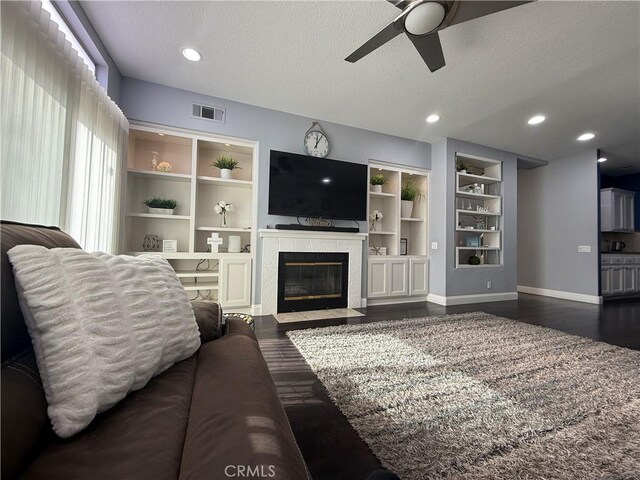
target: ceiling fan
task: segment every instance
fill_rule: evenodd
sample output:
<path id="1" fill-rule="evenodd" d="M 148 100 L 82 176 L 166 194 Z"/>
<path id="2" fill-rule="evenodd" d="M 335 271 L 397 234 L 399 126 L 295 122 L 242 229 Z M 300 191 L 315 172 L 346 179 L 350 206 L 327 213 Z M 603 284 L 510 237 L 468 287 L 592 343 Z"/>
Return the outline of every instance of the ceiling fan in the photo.
<path id="1" fill-rule="evenodd" d="M 431 71 L 434 72 L 446 65 L 438 33 L 445 28 L 480 17 L 527 3 L 531 1 L 506 1 L 456 0 L 450 1 L 418 0 L 386 0 L 403 11 L 399 16 L 345 59 L 349 62 L 354 63 L 400 34 L 404 32 L 412 42 Z"/>

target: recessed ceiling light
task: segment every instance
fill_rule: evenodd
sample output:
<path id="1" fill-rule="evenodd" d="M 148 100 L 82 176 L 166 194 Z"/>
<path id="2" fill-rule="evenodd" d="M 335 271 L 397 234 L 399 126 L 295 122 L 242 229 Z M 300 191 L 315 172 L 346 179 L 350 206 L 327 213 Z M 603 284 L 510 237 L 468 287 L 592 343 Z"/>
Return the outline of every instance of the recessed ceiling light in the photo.
<path id="1" fill-rule="evenodd" d="M 438 121 L 440 119 L 439 115 L 435 114 L 431 114 L 426 118 L 426 122 L 430 123 L 434 123 Z"/>
<path id="2" fill-rule="evenodd" d="M 184 48 L 182 51 L 182 55 L 187 59 L 194 62 L 200 61 L 202 59 L 202 55 L 197 51 L 191 48 Z"/>
<path id="3" fill-rule="evenodd" d="M 605 157 L 600 157 L 598 160 L 599 163 L 606 162 L 607 160 L 607 158 Z"/>
<path id="4" fill-rule="evenodd" d="M 322 183 L 328 184 L 331 183 L 331 179 L 327 177 L 326 177 L 322 179 Z"/>
<path id="5" fill-rule="evenodd" d="M 587 141 L 593 139 L 595 136 L 595 134 L 589 132 L 581 135 L 576 139 L 579 141 Z"/>
<path id="6" fill-rule="evenodd" d="M 534 125 L 539 124 L 545 121 L 546 117 L 543 115 L 535 115 L 529 119 L 527 123 L 530 125 Z"/>
<path id="7" fill-rule="evenodd" d="M 227 147 L 228 147 L 232 146 L 228 143 L 225 143 L 226 148 Z"/>
<path id="8" fill-rule="evenodd" d="M 165 136 L 165 134 L 163 133 L 158 133 L 159 136 Z"/>

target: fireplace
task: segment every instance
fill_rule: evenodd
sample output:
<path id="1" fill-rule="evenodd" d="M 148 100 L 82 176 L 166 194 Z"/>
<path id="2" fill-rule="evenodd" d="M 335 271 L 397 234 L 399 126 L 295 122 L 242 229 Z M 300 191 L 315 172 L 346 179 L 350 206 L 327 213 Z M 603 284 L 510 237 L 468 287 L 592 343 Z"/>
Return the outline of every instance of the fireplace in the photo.
<path id="1" fill-rule="evenodd" d="M 349 253 L 279 252 L 278 277 L 278 313 L 298 311 L 316 310 L 330 308 L 347 308 Z"/>

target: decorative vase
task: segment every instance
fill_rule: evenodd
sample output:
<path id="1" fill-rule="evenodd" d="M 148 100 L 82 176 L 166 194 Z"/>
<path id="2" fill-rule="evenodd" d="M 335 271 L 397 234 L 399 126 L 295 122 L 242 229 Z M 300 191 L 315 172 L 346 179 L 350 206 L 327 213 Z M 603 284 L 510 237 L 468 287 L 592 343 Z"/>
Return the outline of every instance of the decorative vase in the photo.
<path id="1" fill-rule="evenodd" d="M 231 179 L 232 177 L 232 170 L 230 169 L 220 169 L 220 178 L 225 179 Z"/>
<path id="2" fill-rule="evenodd" d="M 227 227 L 227 219 L 226 214 L 227 212 L 223 210 L 223 211 L 221 214 L 221 227 Z"/>
<path id="3" fill-rule="evenodd" d="M 414 202 L 412 201 L 402 200 L 401 203 L 401 217 L 404 218 L 411 218 L 413 210 Z"/>
<path id="4" fill-rule="evenodd" d="M 376 223 L 375 221 L 371 221 L 370 227 L 370 231 L 373 232 L 377 231 L 376 230 Z"/>
<path id="5" fill-rule="evenodd" d="M 382 185 L 372 185 L 371 187 L 371 191 L 375 193 L 381 193 L 382 191 Z"/>
<path id="6" fill-rule="evenodd" d="M 241 238 L 240 236 L 230 235 L 228 241 L 228 252 L 231 253 L 240 253 L 241 251 Z"/>
<path id="7" fill-rule="evenodd" d="M 159 153 L 156 151 L 151 151 L 149 152 L 151 159 L 151 170 L 156 172 L 159 161 Z"/>
<path id="8" fill-rule="evenodd" d="M 146 234 L 142 243 L 142 247 L 144 251 L 150 251 L 155 252 L 160 250 L 160 239 L 158 235 L 152 234 Z"/>

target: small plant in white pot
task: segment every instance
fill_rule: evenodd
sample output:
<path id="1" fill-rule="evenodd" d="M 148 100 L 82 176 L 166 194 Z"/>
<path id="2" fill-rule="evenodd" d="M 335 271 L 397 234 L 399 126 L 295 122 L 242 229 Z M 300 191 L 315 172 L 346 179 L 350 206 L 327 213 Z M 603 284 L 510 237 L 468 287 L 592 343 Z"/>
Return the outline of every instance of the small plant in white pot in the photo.
<path id="1" fill-rule="evenodd" d="M 232 179 L 232 171 L 235 169 L 243 169 L 239 165 L 237 160 L 230 156 L 225 156 L 221 155 L 216 158 L 216 161 L 210 165 L 214 167 L 220 169 L 220 178 L 225 179 Z"/>
<path id="2" fill-rule="evenodd" d="M 415 201 L 425 196 L 414 183 L 408 180 L 402 187 L 401 192 L 401 218 L 411 218 L 412 216 Z"/>
<path id="3" fill-rule="evenodd" d="M 469 171 L 468 173 L 468 167 L 463 160 L 459 159 L 457 159 L 456 162 L 456 169 L 459 173 L 463 174 L 470 173 Z"/>
<path id="4" fill-rule="evenodd" d="M 155 197 L 147 199 L 143 202 L 148 208 L 150 214 L 156 214 L 173 215 L 174 211 L 177 206 L 177 201 L 172 199 L 167 199 Z"/>
<path id="5" fill-rule="evenodd" d="M 370 179 L 371 191 L 377 193 L 381 193 L 382 191 L 382 186 L 387 182 L 387 178 L 383 175 L 381 174 L 371 175 Z"/>

